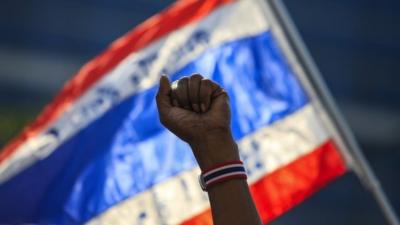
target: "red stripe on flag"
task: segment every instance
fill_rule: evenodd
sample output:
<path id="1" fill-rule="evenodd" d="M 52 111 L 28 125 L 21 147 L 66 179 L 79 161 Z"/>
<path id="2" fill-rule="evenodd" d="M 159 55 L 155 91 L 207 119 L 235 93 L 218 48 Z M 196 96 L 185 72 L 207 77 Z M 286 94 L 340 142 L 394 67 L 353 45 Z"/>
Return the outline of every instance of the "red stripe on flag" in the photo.
<path id="1" fill-rule="evenodd" d="M 186 0 L 184 1 L 179 1 L 167 9 L 149 19 L 128 33 L 111 44 L 109 48 L 81 68 L 77 74 L 69 81 L 65 85 L 62 90 L 55 98 L 30 125 L 25 128 L 21 134 L 4 147 L 0 154 L 0 163 L 12 154 L 16 148 L 29 138 L 37 134 L 55 120 L 78 98 L 89 88 L 100 79 L 109 71 L 115 67 L 120 61 L 133 52 L 135 52 L 147 46 L 153 42 L 169 33 L 204 17 L 220 6 L 235 1 L 233 0 Z"/>
<path id="2" fill-rule="evenodd" d="M 332 141 L 328 141 L 312 152 L 273 172 L 265 176 L 250 186 L 253 198 L 263 222 L 266 223 L 274 219 L 298 204 L 310 196 L 332 180 L 346 172 L 345 164 Z M 211 212 L 209 209 L 182 223 L 182 225 L 212 225 Z"/>

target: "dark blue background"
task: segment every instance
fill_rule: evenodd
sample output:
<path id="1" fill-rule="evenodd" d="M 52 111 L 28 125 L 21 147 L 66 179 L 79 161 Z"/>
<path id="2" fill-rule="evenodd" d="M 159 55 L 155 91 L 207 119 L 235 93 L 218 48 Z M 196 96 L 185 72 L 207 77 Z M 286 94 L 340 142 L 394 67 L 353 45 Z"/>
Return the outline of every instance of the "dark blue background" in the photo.
<path id="1" fill-rule="evenodd" d="M 395 0 L 374 1 L 342 0 L 333 1 L 315 0 L 304 1 L 286 0 L 288 8 L 328 85 L 364 150 L 366 156 L 375 170 L 396 209 L 400 212 L 400 184 L 398 172 L 400 168 L 400 99 L 400 68 L 400 13 L 400 2 Z M 24 0 L 7 0 L 0 3 L 0 118 L 2 112 L 9 109 L 30 110 L 35 115 L 51 99 L 68 79 L 87 61 L 99 53 L 113 40 L 120 36 L 145 19 L 167 6 L 173 1 L 119 0 L 110 1 L 102 0 Z M 335 182 L 289 213 L 277 220 L 274 224 L 327 224 L 384 224 L 384 220 L 376 204 L 354 175 L 348 174 Z M 0 136 L 0 146 L 6 143 Z"/>

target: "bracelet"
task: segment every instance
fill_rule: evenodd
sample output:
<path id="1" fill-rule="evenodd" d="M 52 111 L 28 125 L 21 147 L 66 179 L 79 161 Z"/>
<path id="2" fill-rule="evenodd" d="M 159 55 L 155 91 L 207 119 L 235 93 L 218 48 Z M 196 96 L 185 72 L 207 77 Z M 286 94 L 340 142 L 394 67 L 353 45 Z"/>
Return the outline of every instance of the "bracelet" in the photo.
<path id="1" fill-rule="evenodd" d="M 201 174 L 199 176 L 199 182 L 201 187 L 203 191 L 207 191 L 208 188 L 216 184 L 226 181 L 234 179 L 246 179 L 247 177 L 245 169 L 242 161 L 231 161 L 225 163 L 219 164 L 207 169 Z"/>

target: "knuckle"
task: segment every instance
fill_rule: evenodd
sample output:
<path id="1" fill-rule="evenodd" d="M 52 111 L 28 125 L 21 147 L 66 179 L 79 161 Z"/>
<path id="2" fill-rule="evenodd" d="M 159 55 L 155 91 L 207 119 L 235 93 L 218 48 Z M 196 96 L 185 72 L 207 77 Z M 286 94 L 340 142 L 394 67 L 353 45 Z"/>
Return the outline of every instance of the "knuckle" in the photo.
<path id="1" fill-rule="evenodd" d="M 203 83 L 206 85 L 211 85 L 212 83 L 213 82 L 209 79 L 203 79 L 202 82 Z"/>
<path id="2" fill-rule="evenodd" d="M 182 83 L 187 82 L 189 81 L 189 77 L 185 76 L 181 78 L 180 78 L 178 82 L 178 83 Z"/>
<path id="3" fill-rule="evenodd" d="M 212 88 L 212 81 L 208 79 L 205 79 L 201 81 L 201 87 L 204 89 L 208 90 Z"/>
<path id="4" fill-rule="evenodd" d="M 220 89 L 221 88 L 218 83 L 215 82 L 209 79 L 205 79 L 204 81 L 206 86 L 207 86 L 213 90 L 218 89 Z"/>
<path id="5" fill-rule="evenodd" d="M 200 80 L 204 78 L 200 75 L 201 74 L 195 73 L 193 74 L 192 74 L 190 78 L 193 79 Z"/>
<path id="6" fill-rule="evenodd" d="M 212 88 L 212 84 L 211 80 L 207 79 L 205 79 L 201 81 L 201 86 L 202 92 L 209 93 L 207 92 L 211 91 Z"/>

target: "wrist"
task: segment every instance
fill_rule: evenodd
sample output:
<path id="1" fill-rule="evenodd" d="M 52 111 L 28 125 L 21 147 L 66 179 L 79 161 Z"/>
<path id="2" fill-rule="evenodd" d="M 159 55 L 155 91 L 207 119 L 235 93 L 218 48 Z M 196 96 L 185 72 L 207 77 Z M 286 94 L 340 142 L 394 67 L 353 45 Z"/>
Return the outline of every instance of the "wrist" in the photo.
<path id="1" fill-rule="evenodd" d="M 204 172 L 203 170 L 201 174 L 199 177 L 199 181 L 201 188 L 205 191 L 206 191 L 211 187 L 217 184 L 229 181 L 235 179 L 246 179 L 247 177 L 245 169 L 242 161 L 236 160 L 238 161 L 231 161 L 219 164 L 217 164 L 210 168 L 207 168 Z"/>
<path id="2" fill-rule="evenodd" d="M 219 131 L 217 132 L 210 132 L 201 136 L 196 140 L 189 143 L 192 149 L 196 159 L 202 171 L 206 170 L 206 169 L 218 164 L 227 162 L 232 161 L 240 160 L 238 148 L 232 136 L 230 131 Z"/>

